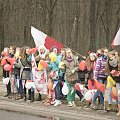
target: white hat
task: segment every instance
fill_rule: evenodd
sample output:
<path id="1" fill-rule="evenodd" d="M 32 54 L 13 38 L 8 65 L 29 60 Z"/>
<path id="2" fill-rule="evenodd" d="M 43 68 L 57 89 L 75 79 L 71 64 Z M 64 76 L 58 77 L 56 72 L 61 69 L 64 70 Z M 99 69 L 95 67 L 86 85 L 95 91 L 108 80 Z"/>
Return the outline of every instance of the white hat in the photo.
<path id="1" fill-rule="evenodd" d="M 93 56 L 97 57 L 97 55 L 96 54 L 92 52 L 92 54 L 91 52 L 89 56 Z"/>

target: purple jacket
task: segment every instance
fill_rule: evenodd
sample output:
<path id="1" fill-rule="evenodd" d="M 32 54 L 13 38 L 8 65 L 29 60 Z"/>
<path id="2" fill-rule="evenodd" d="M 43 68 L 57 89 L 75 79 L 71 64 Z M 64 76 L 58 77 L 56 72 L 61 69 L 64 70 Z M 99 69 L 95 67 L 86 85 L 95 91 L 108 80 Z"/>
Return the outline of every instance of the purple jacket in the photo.
<path id="1" fill-rule="evenodd" d="M 102 78 L 106 78 L 105 71 L 105 69 L 107 58 L 103 56 L 102 56 L 98 58 L 96 62 L 96 65 L 94 71 L 94 79 Z"/>

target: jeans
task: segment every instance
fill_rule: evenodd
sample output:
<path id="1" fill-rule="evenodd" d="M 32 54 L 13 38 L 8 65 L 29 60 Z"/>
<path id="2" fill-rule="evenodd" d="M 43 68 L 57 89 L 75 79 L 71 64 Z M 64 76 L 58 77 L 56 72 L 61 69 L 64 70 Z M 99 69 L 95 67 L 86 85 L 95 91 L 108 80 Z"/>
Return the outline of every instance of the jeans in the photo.
<path id="1" fill-rule="evenodd" d="M 93 98 L 92 102 L 95 103 L 97 98 L 99 97 L 100 94 L 100 104 L 104 104 L 104 100 L 103 93 L 99 90 L 97 90 L 93 97 Z M 102 79 L 98 79 L 99 84 L 100 83 L 103 83 L 103 80 Z"/>
<path id="2" fill-rule="evenodd" d="M 80 91 L 78 90 L 76 90 L 76 94 L 79 96 L 80 100 L 84 97 Z"/>
<path id="3" fill-rule="evenodd" d="M 79 96 L 80 100 L 84 97 L 80 91 L 78 90 L 76 90 L 76 94 Z M 81 85 L 83 80 L 84 82 L 84 79 L 79 79 L 78 78 L 77 83 L 81 83 Z"/>
<path id="4" fill-rule="evenodd" d="M 116 83 L 116 87 L 118 92 L 118 101 L 117 101 L 119 105 L 120 103 L 120 83 Z"/>
<path id="5" fill-rule="evenodd" d="M 112 87 L 110 87 L 108 93 L 108 104 L 112 104 L 112 96 L 111 95 L 112 91 Z"/>
<path id="6" fill-rule="evenodd" d="M 12 74 L 9 74 L 10 78 L 11 88 L 11 92 L 13 93 L 17 93 L 17 79 L 14 74 L 10 73 Z"/>
<path id="7" fill-rule="evenodd" d="M 55 87 L 55 98 L 56 100 L 60 100 L 60 96 L 61 92 L 60 87 L 60 82 L 59 80 Z"/>
<path id="8" fill-rule="evenodd" d="M 11 85 L 10 80 L 7 86 L 6 84 L 7 92 L 8 96 L 11 92 Z"/>
<path id="9" fill-rule="evenodd" d="M 19 83 L 18 94 L 23 94 L 23 89 L 22 80 L 19 80 Z"/>
<path id="10" fill-rule="evenodd" d="M 15 76 L 14 74 L 14 81 L 17 92 L 19 94 L 20 81 L 20 76 L 16 74 Z"/>

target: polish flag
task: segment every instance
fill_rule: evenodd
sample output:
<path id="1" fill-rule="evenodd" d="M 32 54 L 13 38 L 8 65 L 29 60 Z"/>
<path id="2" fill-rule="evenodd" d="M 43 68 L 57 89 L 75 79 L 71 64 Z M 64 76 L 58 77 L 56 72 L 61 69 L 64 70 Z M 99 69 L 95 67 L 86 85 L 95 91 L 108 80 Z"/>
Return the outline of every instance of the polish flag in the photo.
<path id="1" fill-rule="evenodd" d="M 38 47 L 38 48 L 42 45 L 44 45 L 46 48 L 50 50 L 51 49 L 55 47 L 59 49 L 58 50 L 59 53 L 62 47 L 63 49 L 64 45 L 53 38 L 48 36 L 48 35 L 40 31 L 32 26 L 31 27 L 31 33 L 35 43 L 36 47 Z"/>
<path id="2" fill-rule="evenodd" d="M 120 27 L 114 39 L 111 44 L 111 47 L 114 48 L 114 46 L 120 45 Z"/>

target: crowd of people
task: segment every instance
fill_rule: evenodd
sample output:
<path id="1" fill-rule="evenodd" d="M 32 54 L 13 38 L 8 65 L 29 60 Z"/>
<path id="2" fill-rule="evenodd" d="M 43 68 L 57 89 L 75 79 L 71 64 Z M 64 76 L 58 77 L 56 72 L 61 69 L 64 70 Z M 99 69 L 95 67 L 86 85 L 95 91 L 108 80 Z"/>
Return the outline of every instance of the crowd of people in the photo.
<path id="1" fill-rule="evenodd" d="M 108 89 L 108 108 L 105 109 L 108 111 L 112 110 L 113 88 L 117 90 L 116 103 L 115 103 L 118 107 L 118 111 L 117 115 L 120 115 L 120 58 L 118 52 L 114 50 L 109 52 L 107 48 L 101 48 L 96 51 L 98 52 L 89 52 L 87 56 L 78 55 L 74 55 L 70 48 L 62 48 L 59 54 L 58 52 L 58 48 L 54 46 L 54 47 L 49 50 L 44 46 L 41 46 L 37 48 L 24 47 L 20 48 L 21 47 L 9 46 L 11 48 L 5 47 L 1 54 L 1 66 L 3 69 L 3 81 L 8 80 L 4 78 L 9 78 L 9 80 L 6 84 L 7 94 L 3 97 L 8 97 L 9 99 L 13 99 L 17 100 L 22 99 L 25 101 L 29 99 L 32 103 L 35 99 L 34 100 L 35 88 L 38 93 L 37 101 L 42 101 L 46 105 L 52 105 L 57 106 L 62 104 L 61 98 L 65 98 L 68 102 L 69 107 L 76 107 L 75 100 L 76 93 L 82 103 L 86 99 L 84 91 L 81 90 L 80 86 L 82 85 L 89 90 L 97 90 L 93 94 L 92 99 L 88 100 L 88 106 L 92 109 L 104 109 L 104 95 L 105 89 Z M 31 87 L 29 88 L 25 86 L 29 82 L 36 82 L 35 75 L 33 71 L 33 55 L 37 66 L 36 71 L 40 71 L 46 74 L 46 81 L 40 77 L 40 84 L 47 83 L 45 87 L 47 88 L 46 95 L 47 93 L 47 98 L 43 101 L 41 96 L 42 94 L 41 88 L 40 90 L 36 83 L 35 87 Z M 28 91 L 28 98 L 27 95 L 27 89 Z M 45 74 L 41 75 L 45 76 Z"/>

